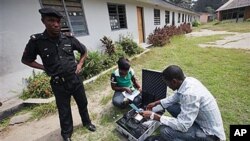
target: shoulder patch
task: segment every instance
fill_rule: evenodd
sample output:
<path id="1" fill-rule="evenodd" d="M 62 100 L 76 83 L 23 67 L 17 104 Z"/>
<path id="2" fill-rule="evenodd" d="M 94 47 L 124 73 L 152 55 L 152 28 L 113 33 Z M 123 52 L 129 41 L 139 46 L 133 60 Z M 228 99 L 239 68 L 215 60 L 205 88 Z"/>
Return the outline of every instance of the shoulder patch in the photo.
<path id="1" fill-rule="evenodd" d="M 30 39 L 35 40 L 39 39 L 43 34 L 44 33 L 40 33 L 38 34 L 34 34 L 30 36 Z"/>

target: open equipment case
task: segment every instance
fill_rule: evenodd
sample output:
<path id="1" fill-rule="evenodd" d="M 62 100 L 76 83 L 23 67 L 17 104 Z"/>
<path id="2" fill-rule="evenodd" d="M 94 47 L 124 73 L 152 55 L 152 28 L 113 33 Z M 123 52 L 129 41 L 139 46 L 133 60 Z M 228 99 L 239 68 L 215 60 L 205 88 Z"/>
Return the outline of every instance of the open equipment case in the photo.
<path id="1" fill-rule="evenodd" d="M 116 121 L 116 129 L 122 134 L 130 141 L 143 141 L 149 136 L 158 128 L 160 124 L 158 121 L 150 120 L 144 118 L 133 109 L 125 113 L 121 118 Z M 162 73 L 157 71 L 144 69 L 142 71 L 142 106 L 139 108 L 145 109 L 145 108 L 149 103 L 162 99 L 166 97 L 167 86 L 163 81 L 162 77 Z"/>

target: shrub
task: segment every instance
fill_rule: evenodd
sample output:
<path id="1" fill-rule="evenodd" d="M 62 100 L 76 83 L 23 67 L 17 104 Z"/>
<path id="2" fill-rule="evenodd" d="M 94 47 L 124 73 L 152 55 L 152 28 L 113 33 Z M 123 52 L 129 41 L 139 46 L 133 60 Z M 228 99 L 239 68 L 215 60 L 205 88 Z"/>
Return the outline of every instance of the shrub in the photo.
<path id="1" fill-rule="evenodd" d="M 103 62 L 103 58 L 105 58 L 104 55 L 96 51 L 94 52 L 90 52 L 88 53 L 88 57 L 86 59 L 84 63 L 83 69 L 80 74 L 84 80 L 89 78 L 99 73 L 100 72 L 104 69 Z M 77 58 L 79 58 L 78 56 Z M 78 55 L 79 57 L 79 54 Z"/>
<path id="2" fill-rule="evenodd" d="M 143 49 L 141 47 L 140 48 L 136 42 L 134 42 L 132 38 L 128 36 L 120 36 L 120 38 L 118 44 L 120 44 L 121 45 L 124 52 L 129 56 L 130 56 L 141 53 L 142 51 L 143 53 Z"/>
<path id="3" fill-rule="evenodd" d="M 196 20 L 192 22 L 192 26 L 195 27 L 197 27 L 201 25 L 201 23 L 197 20 Z"/>
<path id="4" fill-rule="evenodd" d="M 21 96 L 22 99 L 35 98 L 48 98 L 53 96 L 53 93 L 49 82 L 50 78 L 44 73 L 37 73 L 36 75 L 34 71 L 33 74 L 33 75 L 28 78 L 27 81 L 27 88 L 23 90 L 23 94 Z"/>
<path id="5" fill-rule="evenodd" d="M 169 36 L 166 29 L 164 28 L 160 28 L 156 27 L 154 31 L 152 31 L 154 32 L 150 34 L 148 38 L 148 42 L 149 44 L 153 44 L 153 46 L 163 46 L 167 43 L 169 42 Z"/>
<path id="6" fill-rule="evenodd" d="M 105 52 L 109 55 L 111 56 L 114 52 L 115 54 L 115 47 L 112 40 L 109 38 L 105 36 L 101 39 L 99 40 L 103 43 L 103 47 L 105 47 Z"/>
<path id="7" fill-rule="evenodd" d="M 183 34 L 189 33 L 192 32 L 191 26 L 190 23 L 184 23 L 180 25 L 181 30 Z"/>
<path id="8" fill-rule="evenodd" d="M 115 53 L 111 55 L 112 56 L 106 55 L 106 56 L 103 63 L 105 64 L 102 64 L 106 67 L 104 68 L 108 68 L 116 64 L 116 63 L 120 57 L 127 57 L 126 53 L 124 52 L 122 47 L 121 45 L 116 43 L 115 46 Z"/>
<path id="9" fill-rule="evenodd" d="M 175 35 L 179 35 L 187 33 L 190 33 L 192 31 L 191 26 L 188 22 L 188 24 L 186 23 L 181 24 L 179 27 L 173 26 L 175 25 L 168 26 L 166 25 L 162 28 L 156 27 L 154 31 L 148 36 L 148 43 L 153 44 L 153 46 L 163 46 L 168 43 L 170 42 L 170 37 L 174 36 Z"/>

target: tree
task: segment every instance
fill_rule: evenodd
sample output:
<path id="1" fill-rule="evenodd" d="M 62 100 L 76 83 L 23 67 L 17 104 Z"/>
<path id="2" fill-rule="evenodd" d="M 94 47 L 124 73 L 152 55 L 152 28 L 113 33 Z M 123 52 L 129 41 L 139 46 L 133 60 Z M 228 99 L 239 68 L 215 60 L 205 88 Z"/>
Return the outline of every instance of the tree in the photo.
<path id="1" fill-rule="evenodd" d="M 229 0 L 197 0 L 194 4 L 194 10 L 198 12 L 209 12 L 209 13 L 216 10 L 217 9 L 226 2 Z M 209 7 L 211 8 L 208 8 Z"/>
<path id="2" fill-rule="evenodd" d="M 166 0 L 169 1 L 179 6 L 184 8 L 188 8 L 191 9 L 192 5 L 192 0 Z"/>

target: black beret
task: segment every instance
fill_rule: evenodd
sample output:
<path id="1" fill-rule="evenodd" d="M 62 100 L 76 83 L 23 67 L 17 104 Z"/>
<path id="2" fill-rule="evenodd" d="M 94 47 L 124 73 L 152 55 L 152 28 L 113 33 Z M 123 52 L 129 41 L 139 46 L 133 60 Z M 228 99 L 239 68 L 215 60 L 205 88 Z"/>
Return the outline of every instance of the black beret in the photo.
<path id="1" fill-rule="evenodd" d="M 53 16 L 58 18 L 62 18 L 63 17 L 62 14 L 59 13 L 59 12 L 52 8 L 41 8 L 40 10 L 39 8 L 39 13 L 43 16 Z"/>

